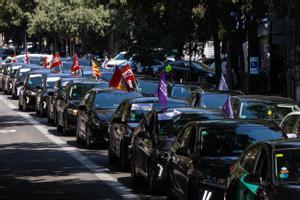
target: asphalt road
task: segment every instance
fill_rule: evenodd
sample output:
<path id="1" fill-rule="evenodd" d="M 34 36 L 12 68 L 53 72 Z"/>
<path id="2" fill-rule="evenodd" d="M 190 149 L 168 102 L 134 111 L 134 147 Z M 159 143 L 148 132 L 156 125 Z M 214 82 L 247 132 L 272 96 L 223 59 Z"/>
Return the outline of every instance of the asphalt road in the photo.
<path id="1" fill-rule="evenodd" d="M 148 193 L 146 187 L 142 182 L 137 185 L 132 185 L 130 178 L 130 174 L 119 171 L 117 166 L 108 166 L 107 151 L 105 147 L 99 147 L 89 150 L 82 146 L 77 144 L 74 135 L 64 136 L 56 131 L 56 128 L 47 126 L 46 119 L 39 118 L 32 112 L 27 113 L 18 111 L 17 106 L 17 101 L 0 93 L 0 199 L 32 199 L 45 200 L 49 199 L 53 200 L 60 199 L 87 199 L 91 200 L 98 199 L 154 199 L 152 200 L 167 199 L 161 195 L 155 196 Z"/>

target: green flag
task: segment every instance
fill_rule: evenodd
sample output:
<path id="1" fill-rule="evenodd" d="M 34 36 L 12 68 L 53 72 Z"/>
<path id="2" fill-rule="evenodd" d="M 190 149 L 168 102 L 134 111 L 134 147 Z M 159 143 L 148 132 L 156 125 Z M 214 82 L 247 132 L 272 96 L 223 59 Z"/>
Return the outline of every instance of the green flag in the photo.
<path id="1" fill-rule="evenodd" d="M 165 68 L 165 72 L 168 73 L 172 71 L 172 68 L 170 64 L 168 64 Z"/>

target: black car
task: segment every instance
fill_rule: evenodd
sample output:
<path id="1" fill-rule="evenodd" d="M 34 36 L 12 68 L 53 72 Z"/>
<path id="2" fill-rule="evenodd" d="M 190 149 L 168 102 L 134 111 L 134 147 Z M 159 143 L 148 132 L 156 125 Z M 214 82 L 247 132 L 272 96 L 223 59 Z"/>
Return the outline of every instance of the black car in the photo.
<path id="1" fill-rule="evenodd" d="M 275 96 L 253 95 L 241 95 L 237 96 L 231 96 L 231 102 L 234 115 L 235 118 L 244 119 L 256 119 L 271 120 L 279 124 L 287 114 L 291 112 L 300 110 L 298 106 L 297 107 L 297 102 L 291 99 L 282 97 Z"/>
<path id="2" fill-rule="evenodd" d="M 147 181 L 149 190 L 152 191 L 159 188 L 163 188 L 166 183 L 166 165 L 169 155 L 171 142 L 176 138 L 178 132 L 187 122 L 198 120 L 206 120 L 225 119 L 224 114 L 218 110 L 210 110 L 191 108 L 172 108 L 174 109 L 169 109 L 165 112 L 151 111 L 142 118 L 139 125 L 134 132 L 131 146 L 131 174 L 132 180 L 135 180 L 137 176 L 142 176 Z"/>
<path id="3" fill-rule="evenodd" d="M 48 74 L 51 73 L 49 70 L 45 69 L 40 69 L 42 70 L 37 70 L 31 71 L 26 77 L 23 86 L 20 90 L 19 100 L 18 102 L 19 110 L 29 111 L 27 110 L 32 109 L 36 108 L 35 107 L 35 104 L 37 92 L 41 89 L 42 82 L 44 77 Z"/>
<path id="4" fill-rule="evenodd" d="M 223 106 L 228 98 L 228 97 L 236 95 L 243 95 L 243 93 L 238 91 L 229 91 L 211 90 L 207 90 L 201 89 L 193 92 L 192 97 L 193 98 L 192 102 L 192 106 L 194 107 L 207 108 L 214 109 L 218 109 Z"/>
<path id="5" fill-rule="evenodd" d="M 232 165 L 249 145 L 266 140 L 279 139 L 286 138 L 286 136 L 277 125 L 271 122 L 266 122 L 239 120 L 222 119 L 222 120 L 191 122 L 183 128 L 176 139 L 172 142 L 170 155 L 167 166 L 167 180 L 168 185 L 167 190 L 168 197 L 171 199 L 175 197 L 179 199 L 224 199 L 224 195 L 226 186 L 227 178 L 229 177 L 230 169 Z"/>
<path id="6" fill-rule="evenodd" d="M 3 91 L 4 90 L 5 80 L 5 79 L 9 72 L 8 70 L 11 65 L 11 63 L 7 63 L 3 65 L 2 66 L 0 73 L 0 91 Z"/>
<path id="7" fill-rule="evenodd" d="M 57 81 L 56 81 L 53 92 L 52 91 L 48 92 L 48 103 L 47 118 L 47 122 L 50 124 L 54 123 L 56 125 L 57 116 L 56 115 L 57 111 L 56 107 L 58 98 L 61 97 L 65 90 L 64 89 L 67 84 L 71 81 L 80 81 L 80 80 L 84 81 L 85 79 L 81 77 L 77 78 L 78 77 L 72 77 L 68 78 L 62 78 Z"/>
<path id="8" fill-rule="evenodd" d="M 231 200 L 246 199 L 253 200 L 257 199 L 270 200 L 298 200 L 300 197 L 300 175 L 299 171 L 300 167 L 300 139 L 293 139 L 291 140 L 277 140 L 261 142 L 250 147 L 241 155 L 239 160 L 233 165 L 231 175 L 228 181 L 226 195 L 226 200 Z"/>
<path id="9" fill-rule="evenodd" d="M 153 109 L 157 110 L 161 110 L 161 106 L 157 97 L 143 97 L 127 100 L 126 100 L 119 105 L 118 109 L 114 112 L 111 123 L 109 129 L 109 135 L 108 156 L 110 162 L 114 161 L 119 160 L 122 169 L 125 170 L 129 164 L 129 146 L 131 143 L 132 133 L 133 129 L 137 126 L 142 116 Z M 189 105 L 184 101 L 168 98 L 167 103 L 168 101 L 167 108 L 187 107 Z"/>
<path id="10" fill-rule="evenodd" d="M 59 80 L 60 78 L 64 77 L 66 77 L 64 78 L 73 76 L 70 74 L 61 73 L 57 74 L 47 74 L 44 78 L 42 82 L 41 89 L 37 92 L 36 99 L 35 110 L 38 116 L 42 117 L 46 116 L 48 108 L 48 93 L 50 93 L 54 91 L 55 82 Z"/>
<path id="11" fill-rule="evenodd" d="M 78 108 L 80 101 L 82 100 L 89 90 L 93 89 L 92 88 L 100 86 L 100 82 L 98 81 L 86 79 L 76 79 L 68 82 L 63 90 L 59 95 L 57 99 L 56 108 L 56 119 L 57 131 L 60 132 L 62 131 L 65 134 L 76 129 L 77 118 Z"/>
<path id="12" fill-rule="evenodd" d="M 77 120 L 77 127 L 76 138 L 78 142 L 83 140 L 88 148 L 93 144 L 100 142 L 108 142 L 108 127 L 112 117 L 113 113 L 118 107 L 120 103 L 127 99 L 141 97 L 140 93 L 134 92 L 127 92 L 119 90 L 115 90 L 110 88 L 98 88 L 92 90 L 88 92 L 84 98 L 80 103 Z"/>
<path id="13" fill-rule="evenodd" d="M 34 65 L 30 64 L 30 65 L 21 66 L 16 72 L 12 79 L 12 98 L 15 99 L 19 97 L 20 90 L 22 87 L 25 79 L 28 73 L 30 73 L 30 71 L 37 70 L 41 69 L 41 67 L 37 65 Z"/>
<path id="14" fill-rule="evenodd" d="M 2 78 L 4 78 L 3 82 L 4 80 L 3 88 L 4 94 L 9 94 L 7 95 L 11 94 L 12 90 L 12 80 L 15 76 L 18 69 L 21 68 L 22 64 L 23 66 L 24 64 L 13 63 L 9 65 L 7 69 L 7 75 Z"/>

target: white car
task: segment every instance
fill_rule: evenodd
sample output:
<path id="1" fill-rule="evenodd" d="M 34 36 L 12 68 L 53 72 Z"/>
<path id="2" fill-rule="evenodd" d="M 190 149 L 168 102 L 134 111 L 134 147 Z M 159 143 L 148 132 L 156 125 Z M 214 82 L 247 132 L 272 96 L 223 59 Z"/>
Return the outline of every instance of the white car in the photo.
<path id="1" fill-rule="evenodd" d="M 292 112 L 285 116 L 279 126 L 280 126 L 290 139 L 291 138 L 296 138 L 300 137 L 300 111 L 294 111 L 296 112 Z"/>
<path id="2" fill-rule="evenodd" d="M 105 68 L 111 69 L 115 68 L 115 66 L 123 65 L 127 63 L 129 61 L 129 57 L 128 53 L 124 51 L 125 52 L 120 52 L 117 56 L 105 63 L 105 66 L 101 66 Z"/>
<path id="3" fill-rule="evenodd" d="M 47 57 L 47 60 L 49 64 L 52 61 L 53 57 L 52 55 L 44 54 L 29 54 L 31 53 L 28 54 L 29 58 L 29 63 L 31 64 L 35 64 L 40 65 L 41 59 Z M 16 61 L 19 62 L 25 62 L 26 54 L 20 54 L 22 55 L 17 55 L 16 57 Z"/>

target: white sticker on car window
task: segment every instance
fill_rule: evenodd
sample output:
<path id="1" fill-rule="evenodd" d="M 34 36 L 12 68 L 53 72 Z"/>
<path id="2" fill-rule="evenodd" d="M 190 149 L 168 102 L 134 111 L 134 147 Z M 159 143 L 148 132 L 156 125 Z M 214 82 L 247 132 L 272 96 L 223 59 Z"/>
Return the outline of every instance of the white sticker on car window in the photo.
<path id="1" fill-rule="evenodd" d="M 142 103 L 140 104 L 132 104 L 131 109 L 132 110 L 136 110 L 149 111 L 153 108 L 153 104 L 149 103 L 148 104 L 146 103 Z"/>
<path id="2" fill-rule="evenodd" d="M 31 70 L 30 68 L 22 68 L 21 67 L 20 72 L 27 72 Z"/>
<path id="3" fill-rule="evenodd" d="M 158 116 L 158 120 L 169 120 L 181 114 L 182 113 L 176 110 L 175 110 L 171 112 L 159 113 Z"/>
<path id="4" fill-rule="evenodd" d="M 47 80 L 47 82 L 54 82 L 59 80 L 61 78 L 59 77 L 48 77 Z"/>
<path id="5" fill-rule="evenodd" d="M 40 74 L 32 74 L 31 73 L 30 78 L 42 77 L 42 75 Z"/>

